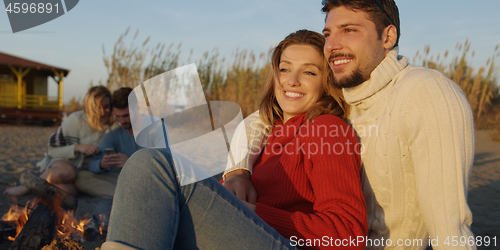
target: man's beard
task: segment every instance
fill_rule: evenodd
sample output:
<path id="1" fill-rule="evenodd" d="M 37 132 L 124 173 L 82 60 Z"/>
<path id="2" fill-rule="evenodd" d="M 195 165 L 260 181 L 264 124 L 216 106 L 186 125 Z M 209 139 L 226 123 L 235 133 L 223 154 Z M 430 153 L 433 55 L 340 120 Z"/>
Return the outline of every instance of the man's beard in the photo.
<path id="1" fill-rule="evenodd" d="M 339 80 L 335 78 L 335 72 L 334 74 L 333 81 L 333 85 L 339 88 L 350 88 L 355 87 L 363 83 L 363 82 L 367 80 L 367 78 L 363 76 L 363 75 L 359 69 L 355 69 L 352 73 L 352 74 L 348 76 L 343 79 Z"/>
<path id="2" fill-rule="evenodd" d="M 132 128 L 131 127 L 131 123 L 125 123 L 121 124 L 123 126 L 123 128 L 128 129 Z"/>
<path id="3" fill-rule="evenodd" d="M 351 75 L 348 76 L 341 80 L 336 79 L 335 77 L 335 73 L 333 70 L 333 66 L 332 68 L 333 74 L 334 74 L 333 85 L 339 88 L 350 88 L 358 86 L 369 78 L 369 74 L 367 77 L 364 76 L 359 67 L 355 69 L 354 70 Z M 346 53 L 339 53 L 335 54 L 331 54 L 328 59 L 330 66 L 332 65 L 335 58 L 340 57 L 347 57 L 354 58 L 356 57 L 352 54 Z"/>

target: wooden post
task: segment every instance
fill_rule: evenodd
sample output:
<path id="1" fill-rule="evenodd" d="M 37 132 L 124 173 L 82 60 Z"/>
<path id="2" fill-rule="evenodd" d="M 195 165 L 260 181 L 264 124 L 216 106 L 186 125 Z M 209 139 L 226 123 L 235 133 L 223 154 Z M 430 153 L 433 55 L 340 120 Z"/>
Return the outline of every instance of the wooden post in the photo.
<path id="1" fill-rule="evenodd" d="M 18 81 L 17 88 L 17 104 L 18 102 L 17 108 L 20 109 L 24 106 L 22 104 L 23 86 L 22 82 L 24 75 L 25 77 L 27 73 L 28 74 L 31 69 L 32 68 L 27 68 L 23 70 L 21 66 L 19 69 L 17 69 L 9 65 L 9 67 L 11 70 L 16 76 Z"/>
<path id="2" fill-rule="evenodd" d="M 58 82 L 59 87 L 58 90 L 58 98 L 59 110 L 62 110 L 63 108 L 63 83 L 64 73 L 63 71 L 59 72 L 53 70 L 53 72 L 57 78 L 52 78 L 57 82 Z"/>

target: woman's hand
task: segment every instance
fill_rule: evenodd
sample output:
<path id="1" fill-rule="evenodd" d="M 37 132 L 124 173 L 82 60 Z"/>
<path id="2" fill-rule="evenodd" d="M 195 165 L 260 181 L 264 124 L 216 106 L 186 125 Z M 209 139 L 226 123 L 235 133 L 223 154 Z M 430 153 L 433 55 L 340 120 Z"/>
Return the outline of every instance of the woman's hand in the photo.
<path id="1" fill-rule="evenodd" d="M 226 188 L 234 194 L 241 200 L 247 202 L 251 204 L 255 204 L 257 197 L 257 193 L 253 185 L 250 180 L 250 175 L 249 171 L 242 169 L 238 169 L 227 174 L 225 180 L 223 184 Z"/>
<path id="2" fill-rule="evenodd" d="M 87 155 L 92 155 L 98 153 L 98 148 L 95 146 L 91 144 L 76 144 L 74 150 L 76 152 L 80 152 Z"/>

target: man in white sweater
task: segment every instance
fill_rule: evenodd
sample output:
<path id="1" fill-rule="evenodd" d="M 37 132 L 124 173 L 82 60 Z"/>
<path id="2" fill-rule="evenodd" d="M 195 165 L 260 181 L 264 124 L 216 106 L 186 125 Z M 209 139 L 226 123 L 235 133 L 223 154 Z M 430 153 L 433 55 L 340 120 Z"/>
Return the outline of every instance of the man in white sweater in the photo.
<path id="1" fill-rule="evenodd" d="M 439 72 L 409 65 L 406 58 L 398 55 L 399 15 L 397 7 L 393 0 L 323 0 L 323 10 L 327 15 L 323 32 L 326 39 L 324 52 L 334 73 L 335 84 L 343 89 L 344 96 L 351 109 L 348 119 L 357 132 L 361 143 L 361 155 L 364 166 L 363 189 L 367 206 L 369 228 L 368 237 L 362 242 L 369 249 L 425 249 L 429 244 L 435 249 L 475 249 L 476 240 L 470 230 L 472 215 L 466 202 L 468 180 L 474 157 L 474 131 L 473 116 L 467 100 L 459 87 Z M 246 120 L 249 137 L 248 144 L 250 153 L 241 163 L 226 169 L 224 185 L 240 198 L 255 203 L 256 194 L 249 179 L 251 168 L 265 140 L 260 130 L 262 126 L 257 114 L 253 114 Z M 237 153 L 238 149 L 232 148 Z"/>

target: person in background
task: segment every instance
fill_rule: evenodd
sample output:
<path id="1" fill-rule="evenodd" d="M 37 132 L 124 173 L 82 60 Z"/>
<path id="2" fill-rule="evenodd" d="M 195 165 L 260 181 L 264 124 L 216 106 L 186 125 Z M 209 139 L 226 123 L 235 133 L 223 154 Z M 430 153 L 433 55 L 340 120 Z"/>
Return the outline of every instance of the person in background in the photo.
<path id="1" fill-rule="evenodd" d="M 132 154 L 142 148 L 135 142 L 132 129 L 129 110 L 128 97 L 132 90 L 130 87 L 124 87 L 117 90 L 113 93 L 111 105 L 116 121 L 106 132 L 99 147 L 99 153 L 95 155 L 89 164 L 88 172 L 84 170 L 79 172 L 75 181 L 75 185 L 78 190 L 84 193 L 95 196 L 110 198 L 113 196 L 119 174 L 125 163 Z"/>
<path id="2" fill-rule="evenodd" d="M 76 195 L 78 192 L 74 185 L 74 182 L 77 175 L 77 169 L 86 169 L 94 154 L 98 153 L 98 148 L 105 130 L 115 121 L 110 117 L 111 111 L 111 95 L 108 89 L 103 86 L 97 86 L 89 89 L 85 96 L 84 105 L 84 110 L 74 112 L 66 119 L 62 123 L 55 133 L 50 136 L 48 149 L 43 160 L 37 164 L 41 172 L 40 178 L 46 179 L 50 183 L 58 187 L 71 195 Z M 5 194 L 13 196 L 24 196 L 31 192 L 25 187 L 20 185 L 5 190 Z"/>

